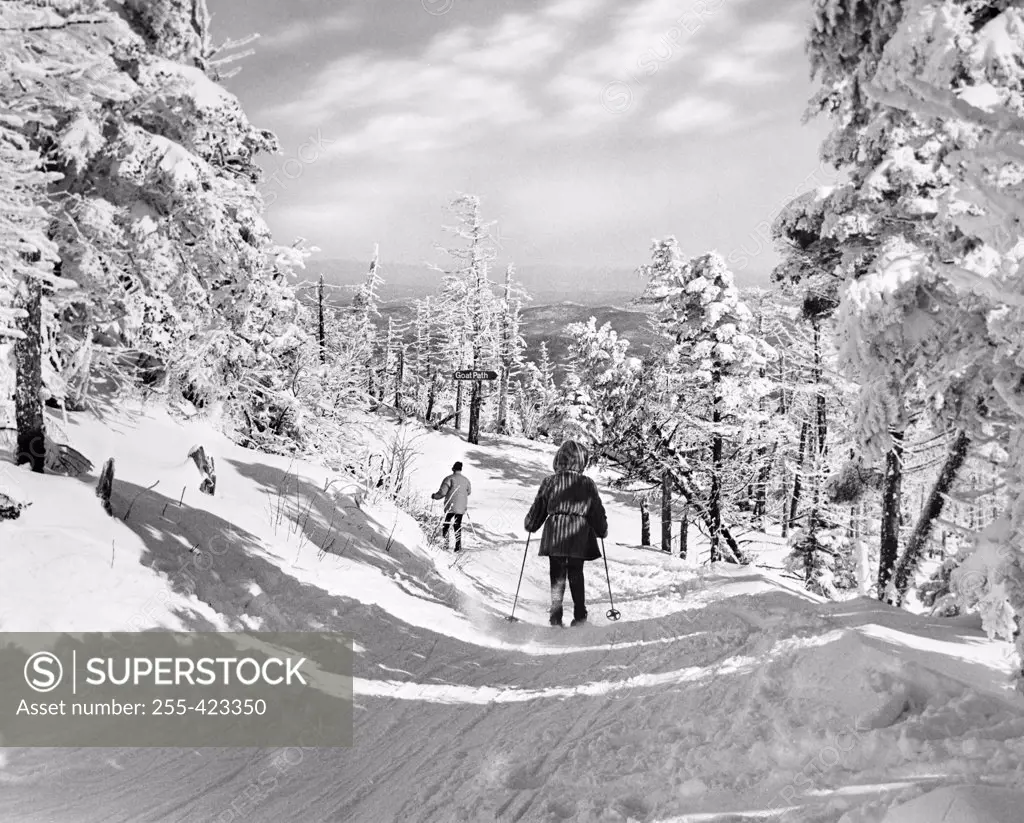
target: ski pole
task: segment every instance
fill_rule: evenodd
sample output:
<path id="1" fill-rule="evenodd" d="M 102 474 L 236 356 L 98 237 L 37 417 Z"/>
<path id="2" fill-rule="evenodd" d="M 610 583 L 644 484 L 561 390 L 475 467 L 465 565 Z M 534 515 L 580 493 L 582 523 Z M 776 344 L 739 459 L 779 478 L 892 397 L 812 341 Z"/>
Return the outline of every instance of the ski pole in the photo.
<path id="1" fill-rule="evenodd" d="M 509 622 L 518 622 L 518 619 L 514 617 L 514 613 L 518 599 L 518 596 L 523 576 L 531 535 L 529 532 L 528 534 L 524 551 L 522 566 L 511 615 L 506 618 Z"/>
<path id="2" fill-rule="evenodd" d="M 469 516 L 467 511 L 467 519 L 475 537 L 478 543 L 482 545 L 483 541 L 481 540 L 477 531 L 475 527 L 475 521 Z"/>
<path id="3" fill-rule="evenodd" d="M 609 620 L 616 621 L 620 619 L 621 615 L 619 611 L 615 609 L 612 594 L 610 583 L 610 574 L 608 568 L 606 551 L 603 537 L 601 540 L 602 546 L 602 554 L 606 571 L 606 578 L 608 586 L 609 597 L 611 608 L 606 612 L 606 616 Z"/>

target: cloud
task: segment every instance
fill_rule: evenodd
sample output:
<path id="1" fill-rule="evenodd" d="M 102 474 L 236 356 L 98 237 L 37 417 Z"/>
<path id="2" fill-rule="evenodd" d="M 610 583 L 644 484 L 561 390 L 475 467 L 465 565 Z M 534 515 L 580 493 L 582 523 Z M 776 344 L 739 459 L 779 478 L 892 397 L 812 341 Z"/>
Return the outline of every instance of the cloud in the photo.
<path id="1" fill-rule="evenodd" d="M 737 46 L 739 53 L 747 55 L 762 56 L 775 56 L 801 47 L 806 34 L 806 28 L 792 21 L 766 21 L 745 30 Z"/>
<path id="2" fill-rule="evenodd" d="M 747 0 L 695 0 L 682 4 L 675 0 L 640 0 L 634 6 L 620 5 L 616 14 L 609 18 L 607 37 L 580 51 L 564 64 L 559 74 L 552 78 L 547 89 L 551 95 L 571 107 L 552 125 L 555 132 L 582 132 L 607 126 L 610 116 L 628 117 L 638 114 L 655 91 L 655 84 L 663 82 L 670 74 L 688 71 L 692 61 L 705 51 L 718 48 L 722 33 L 730 37 L 738 19 L 736 13 Z"/>
<path id="3" fill-rule="evenodd" d="M 779 71 L 766 67 L 757 58 L 732 55 L 720 55 L 707 59 L 704 63 L 704 68 L 701 78 L 701 82 L 707 84 L 748 85 L 762 85 L 777 80 L 781 75 Z"/>
<path id="4" fill-rule="evenodd" d="M 739 18 L 737 11 L 750 0 L 638 0 L 633 5 L 605 0 L 554 0 L 531 12 L 508 12 L 476 26 L 453 20 L 410 53 L 392 54 L 369 49 L 335 58 L 307 81 L 305 92 L 268 110 L 268 117 L 322 129 L 336 139 L 330 152 L 347 156 L 446 150 L 491 136 L 499 140 L 509 138 L 508 128 L 519 128 L 519 137 L 534 144 L 606 131 L 650 107 L 651 100 L 660 105 L 669 83 L 729 83 L 772 78 L 764 63 L 797 42 L 798 28 L 791 23 L 774 21 L 757 23 Z M 661 132 L 679 133 L 718 125 L 728 106 L 709 93 L 685 102 L 700 114 L 686 115 L 673 100 L 655 119 Z M 291 27 L 278 35 L 279 41 L 297 37 L 312 24 Z M 339 15 L 334 26 L 352 26 L 352 18 Z"/>
<path id="5" fill-rule="evenodd" d="M 559 31 L 558 21 L 516 13 L 505 15 L 491 27 L 479 30 L 464 26 L 437 38 L 426 51 L 423 59 L 430 63 L 447 62 L 463 68 L 505 74 L 515 74 L 541 70 L 565 49 L 564 32 Z"/>
<path id="6" fill-rule="evenodd" d="M 727 52 L 710 54 L 704 58 L 701 79 L 704 84 L 759 85 L 776 80 L 782 75 L 778 69 L 771 67 L 772 63 L 787 55 L 797 53 L 802 45 L 805 29 L 790 21 L 766 21 L 743 30 L 736 42 Z"/>
<path id="7" fill-rule="evenodd" d="M 649 73 L 655 62 L 677 59 L 688 50 L 687 32 L 679 20 L 683 19 L 677 0 L 643 0 L 634 7 L 620 7 L 616 15 L 609 20 L 609 37 L 581 50 L 565 64 L 561 74 L 552 81 L 551 90 L 572 99 L 584 88 L 599 91 L 609 82 Z"/>
<path id="8" fill-rule="evenodd" d="M 542 11 L 542 15 L 558 20 L 579 22 L 591 17 L 606 4 L 606 0 L 556 0 Z"/>
<path id="9" fill-rule="evenodd" d="M 449 27 L 426 42 L 415 56 L 386 56 L 377 51 L 364 51 L 332 60 L 310 80 L 303 95 L 268 109 L 268 116 L 341 134 L 330 151 L 347 155 L 444 149 L 473 141 L 487 132 L 541 120 L 545 113 L 535 102 L 537 86 L 553 61 L 562 57 L 572 28 L 595 14 L 606 0 L 559 0 L 536 13 L 507 13 L 486 25 Z"/>
<path id="10" fill-rule="evenodd" d="M 696 131 L 728 131 L 730 125 L 737 125 L 739 120 L 738 112 L 732 104 L 720 99 L 713 99 L 695 95 L 690 95 L 661 111 L 653 120 L 660 131 L 676 134 L 690 133 Z"/>
<path id="11" fill-rule="evenodd" d="M 355 14 L 347 10 L 324 17 L 317 17 L 293 21 L 271 35 L 261 35 L 257 46 L 266 50 L 279 50 L 296 47 L 320 35 L 357 30 L 358 20 Z"/>

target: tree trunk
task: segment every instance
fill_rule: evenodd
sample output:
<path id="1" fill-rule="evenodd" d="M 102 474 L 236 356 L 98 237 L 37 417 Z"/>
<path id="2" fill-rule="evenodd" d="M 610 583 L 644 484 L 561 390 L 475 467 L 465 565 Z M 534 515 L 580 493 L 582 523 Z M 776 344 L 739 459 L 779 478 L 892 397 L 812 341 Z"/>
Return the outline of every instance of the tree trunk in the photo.
<path id="1" fill-rule="evenodd" d="M 428 378 L 429 381 L 428 386 L 427 401 L 425 415 L 426 421 L 429 425 L 433 412 L 434 406 L 436 399 L 436 395 L 434 378 L 431 374 Z"/>
<path id="2" fill-rule="evenodd" d="M 321 364 L 326 364 L 326 339 L 325 328 L 324 305 L 324 278 L 322 273 L 319 278 L 318 287 L 318 328 L 319 356 Z"/>
<path id="3" fill-rule="evenodd" d="M 939 475 L 929 495 L 913 532 L 895 570 L 894 583 L 896 597 L 894 605 L 902 606 L 912 578 L 918 567 L 923 550 L 928 540 L 933 524 L 941 515 L 946 501 L 946 497 L 966 459 L 970 442 L 968 435 L 963 431 L 958 431 Z"/>
<path id="4" fill-rule="evenodd" d="M 499 390 L 497 420 L 496 423 L 498 432 L 505 435 L 511 434 L 511 430 L 508 423 L 508 399 L 510 376 L 510 369 L 507 364 L 503 364 L 499 376 Z"/>
<path id="5" fill-rule="evenodd" d="M 501 318 L 501 337 L 502 341 L 499 380 L 499 387 L 498 408 L 496 425 L 499 433 L 506 435 L 511 433 L 508 424 L 508 397 L 511 368 L 512 349 L 511 330 L 512 321 L 511 314 L 511 283 L 512 269 L 510 265 L 506 269 L 504 287 L 504 300 Z"/>
<path id="6" fill-rule="evenodd" d="M 686 559 L 688 546 L 688 524 L 689 504 L 688 501 L 683 503 L 682 514 L 680 522 L 680 558 Z"/>
<path id="7" fill-rule="evenodd" d="M 988 523 L 992 523 L 998 518 L 1000 513 L 998 492 L 993 492 L 992 496 L 992 506 Z M 991 484 L 993 489 L 998 489 L 999 485 L 1000 477 L 999 467 L 997 461 L 993 458 L 991 462 Z"/>
<path id="8" fill-rule="evenodd" d="M 801 425 L 797 464 L 794 474 L 792 498 L 790 502 L 789 523 L 790 527 L 795 527 L 802 487 L 802 472 L 806 454 L 809 431 L 809 422 L 805 419 Z"/>
<path id="9" fill-rule="evenodd" d="M 748 455 L 746 463 L 747 467 L 746 469 L 749 480 L 746 487 L 744 498 L 739 503 L 738 508 L 742 511 L 749 511 L 753 517 L 754 513 L 756 480 L 756 472 L 754 469 L 754 454 Z"/>
<path id="10" fill-rule="evenodd" d="M 461 427 L 463 403 L 463 381 L 457 381 L 456 398 L 456 406 L 454 416 L 454 426 L 457 431 L 461 431 Z"/>
<path id="11" fill-rule="evenodd" d="M 651 546 L 651 537 L 650 516 L 649 507 L 646 498 L 641 498 L 639 502 L 641 515 L 641 546 Z"/>
<path id="12" fill-rule="evenodd" d="M 782 474 L 781 507 L 780 522 L 782 539 L 788 537 L 789 521 L 789 510 L 790 496 L 788 474 L 785 469 L 785 464 L 783 464 Z"/>
<path id="13" fill-rule="evenodd" d="M 765 435 L 768 423 L 767 416 L 767 396 L 763 395 L 759 398 L 758 406 L 761 417 L 759 421 L 759 439 L 760 443 L 757 450 L 758 463 L 754 485 L 754 505 L 753 516 L 758 521 L 761 532 L 766 529 L 766 492 L 770 463 L 768 459 L 768 448 L 765 444 Z M 763 313 L 758 315 L 758 336 L 763 338 Z M 759 377 L 763 380 L 767 374 L 766 366 L 762 366 L 759 370 Z"/>
<path id="14" fill-rule="evenodd" d="M 45 458 L 45 422 L 43 401 L 41 397 L 42 381 L 41 359 L 42 355 L 41 323 L 42 305 L 42 284 L 36 277 L 28 279 L 27 290 L 21 302 L 27 316 L 18 319 L 18 329 L 26 336 L 17 340 L 14 347 L 16 370 L 16 382 L 15 401 L 17 434 L 16 465 L 29 464 L 33 472 L 43 473 Z"/>
<path id="15" fill-rule="evenodd" d="M 886 465 L 883 483 L 878 580 L 878 599 L 884 601 L 886 597 L 886 591 L 893 574 L 899 551 L 899 519 L 901 496 L 903 442 L 904 432 L 894 432 L 892 436 L 893 444 L 886 456 Z"/>
<path id="16" fill-rule="evenodd" d="M 397 352 L 396 359 L 396 372 L 394 388 L 395 394 L 395 407 L 400 413 L 402 410 L 402 389 L 404 378 L 405 354 L 404 348 L 400 347 Z"/>
<path id="17" fill-rule="evenodd" d="M 814 334 L 814 361 L 812 378 L 816 385 L 816 420 L 817 452 L 819 460 L 823 459 L 826 453 L 827 431 L 827 410 L 825 393 L 822 388 L 822 366 L 820 336 L 820 326 L 816 321 L 813 326 Z"/>
<path id="18" fill-rule="evenodd" d="M 773 444 L 771 449 L 759 449 L 759 458 L 761 462 L 758 468 L 755 486 L 755 493 L 754 516 L 759 519 L 759 524 L 761 531 L 765 531 L 767 527 L 768 508 L 767 493 L 771 470 L 777 451 L 777 444 Z"/>
<path id="19" fill-rule="evenodd" d="M 469 427 L 467 440 L 470 444 L 479 445 L 480 429 L 480 415 L 482 400 L 481 381 L 473 381 L 470 406 Z"/>
<path id="20" fill-rule="evenodd" d="M 760 464 L 757 471 L 757 479 L 755 483 L 754 506 L 754 516 L 759 522 L 760 529 L 764 532 L 766 525 L 767 499 L 767 487 L 770 464 L 767 459 L 768 453 L 766 447 L 759 447 L 758 454 Z"/>
<path id="21" fill-rule="evenodd" d="M 720 544 L 722 525 L 721 496 L 721 481 L 723 466 L 723 440 L 720 429 L 722 417 L 721 410 L 720 382 L 721 378 L 720 371 L 716 368 L 712 373 L 713 402 L 712 417 L 713 436 L 712 443 L 712 462 L 711 483 L 709 500 L 710 562 L 717 562 L 721 559 Z"/>
<path id="22" fill-rule="evenodd" d="M 710 534 L 713 528 L 713 522 L 708 507 L 700 504 L 699 497 L 684 475 L 670 473 L 677 489 L 686 499 L 688 503 L 693 502 L 697 511 L 697 515 L 704 522 Z M 729 528 L 719 523 L 720 532 L 732 555 L 727 558 L 730 562 L 745 563 L 749 561 L 740 548 L 738 543 Z"/>
<path id="23" fill-rule="evenodd" d="M 820 517 L 820 485 L 816 473 L 812 496 L 812 505 L 807 520 L 807 534 L 803 541 L 805 549 L 805 583 L 809 585 L 813 582 L 819 560 L 818 553 L 819 543 L 817 533 L 819 529 L 823 524 Z"/>
<path id="24" fill-rule="evenodd" d="M 787 509 L 789 501 L 789 488 L 788 473 L 785 467 L 785 459 L 782 460 L 782 476 L 782 510 L 780 519 L 781 535 L 784 539 L 788 536 L 789 520 Z M 785 385 L 785 355 L 780 353 L 779 364 L 779 382 L 780 390 L 779 413 L 780 418 L 784 418 L 789 413 Z"/>
<path id="25" fill-rule="evenodd" d="M 820 323 L 813 321 L 813 355 L 812 380 L 816 387 L 812 471 L 810 476 L 811 488 L 811 508 L 807 520 L 807 536 L 804 542 L 806 548 L 805 561 L 805 582 L 809 585 L 814 581 L 819 562 L 818 543 L 818 532 L 824 525 L 821 516 L 821 489 L 827 438 L 826 398 L 822 386 L 822 369 Z"/>
<path id="26" fill-rule="evenodd" d="M 662 476 L 661 524 L 661 547 L 663 552 L 671 552 L 672 548 L 672 486 L 670 473 L 666 471 Z"/>

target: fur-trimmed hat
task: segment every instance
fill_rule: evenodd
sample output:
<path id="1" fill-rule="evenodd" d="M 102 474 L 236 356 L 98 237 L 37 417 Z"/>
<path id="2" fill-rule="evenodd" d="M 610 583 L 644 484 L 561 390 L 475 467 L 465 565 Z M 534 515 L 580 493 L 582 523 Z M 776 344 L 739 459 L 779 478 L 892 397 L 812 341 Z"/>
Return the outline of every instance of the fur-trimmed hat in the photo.
<path id="1" fill-rule="evenodd" d="M 584 446 L 573 440 L 567 440 L 558 449 L 553 462 L 555 472 L 564 471 L 583 472 L 588 462 L 588 452 Z"/>

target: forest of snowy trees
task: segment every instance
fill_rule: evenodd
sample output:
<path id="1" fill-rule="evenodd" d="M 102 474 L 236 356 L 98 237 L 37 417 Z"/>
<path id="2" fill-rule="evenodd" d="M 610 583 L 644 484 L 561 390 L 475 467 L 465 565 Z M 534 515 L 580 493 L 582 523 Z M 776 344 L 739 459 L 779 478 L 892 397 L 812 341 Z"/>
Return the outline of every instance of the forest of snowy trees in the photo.
<path id="1" fill-rule="evenodd" d="M 639 301 L 658 329 L 659 344 L 640 350 L 608 325 L 573 324 L 567 362 L 528 358 L 521 311 L 529 298 L 495 243 L 479 197 L 458 195 L 434 270 L 435 293 L 417 302 L 408 327 L 382 321 L 379 253 L 369 258 L 365 283 L 345 306 L 326 300 L 323 280 L 300 285 L 296 275 L 314 251 L 300 242 L 278 245 L 264 222 L 257 157 L 277 151 L 274 135 L 251 124 L 237 99 L 221 86 L 247 43 L 214 43 L 204 0 L 2 0 L 0 25 L 0 397 L 11 406 L 4 425 L 16 430 L 18 462 L 43 473 L 56 449 L 46 431 L 44 408 L 88 409 L 98 391 L 140 392 L 213 414 L 242 446 L 336 460 L 351 410 L 374 411 L 465 431 L 471 443 L 483 433 L 586 442 L 638 501 L 638 542 L 650 543 L 650 513 L 660 512 L 662 548 L 686 555 L 697 531 L 709 541 L 711 561 L 748 562 L 747 535 L 776 529 L 792 546 L 790 571 L 826 597 L 859 592 L 899 605 L 909 596 L 926 555 L 941 555 L 939 570 L 916 594 L 939 615 L 977 608 L 991 633 L 1018 641 L 1024 596 L 1024 251 L 1024 13 L 1003 1 L 817 0 L 807 46 L 817 92 L 808 111 L 832 126 L 820 150 L 843 182 L 802 194 L 782 209 L 773 227 L 782 260 L 766 287 L 740 293 L 721 254 L 684 252 L 673 236 L 653 242 L 649 261 L 637 260 Z M 494 370 L 495 381 L 454 381 L 457 369 Z"/>

